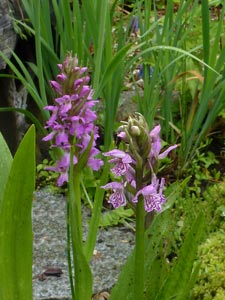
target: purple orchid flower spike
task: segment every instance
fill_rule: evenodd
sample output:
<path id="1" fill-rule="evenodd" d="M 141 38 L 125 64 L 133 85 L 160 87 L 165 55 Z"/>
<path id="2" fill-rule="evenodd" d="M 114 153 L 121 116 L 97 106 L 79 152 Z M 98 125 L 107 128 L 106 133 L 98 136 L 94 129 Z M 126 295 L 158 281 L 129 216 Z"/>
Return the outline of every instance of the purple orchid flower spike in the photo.
<path id="1" fill-rule="evenodd" d="M 96 113 L 93 108 L 98 101 L 92 99 L 93 91 L 88 84 L 90 80 L 89 76 L 86 76 L 87 67 L 78 68 L 78 59 L 69 53 L 63 63 L 58 65 L 61 72 L 57 77 L 57 81 L 50 81 L 50 84 L 57 96 L 54 101 L 55 105 L 47 106 L 44 108 L 51 112 L 51 116 L 45 128 L 53 130 L 42 140 L 52 142 L 52 147 L 56 147 L 61 148 L 64 154 L 61 159 L 56 162 L 56 167 L 49 167 L 54 171 L 58 172 L 61 174 L 58 181 L 58 185 L 62 185 L 63 183 L 68 181 L 68 174 L 69 164 L 66 162 L 65 157 L 69 153 L 72 146 L 74 147 L 76 155 L 76 160 L 74 160 L 74 165 L 79 163 L 79 158 L 81 158 L 82 154 L 89 145 L 93 133 L 93 140 L 89 154 L 89 155 L 84 162 L 94 170 L 98 170 L 103 165 L 103 161 L 95 156 L 99 154 L 99 150 L 95 147 L 98 136 L 98 127 L 93 123 L 96 121 L 97 117 Z"/>

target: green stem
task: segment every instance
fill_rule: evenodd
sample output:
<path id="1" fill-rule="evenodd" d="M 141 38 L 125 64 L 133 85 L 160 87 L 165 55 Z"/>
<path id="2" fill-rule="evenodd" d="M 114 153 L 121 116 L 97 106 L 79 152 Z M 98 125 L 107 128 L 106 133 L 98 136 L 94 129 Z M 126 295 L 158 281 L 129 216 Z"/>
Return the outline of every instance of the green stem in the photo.
<path id="1" fill-rule="evenodd" d="M 70 227 L 72 246 L 73 257 L 74 273 L 74 278 L 75 296 L 74 300 L 90 300 L 92 295 L 92 275 L 91 270 L 83 251 L 82 230 L 82 222 L 81 199 L 80 189 L 81 175 L 81 170 L 79 168 L 78 163 L 74 168 L 73 163 L 73 159 L 74 147 L 71 147 L 70 161 L 69 184 L 69 193 L 68 197 L 69 205 L 69 215 Z"/>
<path id="2" fill-rule="evenodd" d="M 69 230 L 71 235 L 72 247 L 73 260 L 74 272 L 74 282 L 71 286 L 71 293 L 75 295 L 74 296 L 73 300 L 78 300 L 77 295 L 81 293 L 78 290 L 80 285 L 79 281 L 79 277 L 77 275 L 78 273 L 76 259 L 76 255 L 79 250 L 82 247 L 81 242 L 82 244 L 81 236 L 82 236 L 80 219 L 78 211 L 79 211 L 79 206 L 80 199 L 79 195 L 80 193 L 79 188 L 77 183 L 75 184 L 70 182 L 69 191 L 69 219 L 70 223 L 69 226 Z M 70 264 L 69 260 L 71 256 L 68 256 L 68 265 Z M 75 290 L 73 293 L 72 289 L 72 287 L 74 291 L 74 285 L 75 286 Z M 79 178 L 77 178 L 77 182 L 79 182 Z"/>
<path id="3" fill-rule="evenodd" d="M 72 295 L 72 300 L 75 300 L 75 293 L 73 281 L 72 263 L 71 258 L 71 240 L 70 223 L 70 215 L 69 200 L 69 196 L 67 199 L 67 220 L 66 218 L 67 226 L 67 251 L 68 269 L 69 277 L 71 293 Z"/>
<path id="4" fill-rule="evenodd" d="M 143 197 L 139 197 L 138 202 L 136 208 L 136 221 L 135 244 L 135 272 L 134 295 L 134 299 L 143 300 L 144 298 L 144 257 L 145 241 L 144 237 L 145 227 L 145 220 L 144 201 Z M 136 177 L 136 185 L 137 191 L 141 189 L 142 188 L 143 172 L 142 163 L 142 159 L 138 157 L 137 156 Z"/>
<path id="5" fill-rule="evenodd" d="M 144 298 L 144 226 L 145 215 L 144 208 L 144 202 L 143 197 L 139 197 L 137 205 L 136 216 L 136 228 L 135 243 L 136 241 L 135 250 L 135 275 L 134 294 L 134 299 L 143 300 Z"/>
<path id="6" fill-rule="evenodd" d="M 72 227 L 71 231 L 72 237 L 72 242 L 74 237 L 72 233 L 73 229 L 74 231 L 74 226 L 76 226 L 76 233 L 78 234 L 76 243 L 79 243 L 79 245 L 82 245 L 82 218 L 81 205 L 80 186 L 81 177 L 78 171 L 76 174 L 76 176 L 73 176 L 73 186 L 71 186 L 71 189 L 74 189 L 70 192 L 73 192 L 73 196 L 69 198 L 72 200 L 70 204 L 71 207 L 70 212 L 71 210 L 71 215 L 72 219 L 70 218 L 71 227 Z"/>

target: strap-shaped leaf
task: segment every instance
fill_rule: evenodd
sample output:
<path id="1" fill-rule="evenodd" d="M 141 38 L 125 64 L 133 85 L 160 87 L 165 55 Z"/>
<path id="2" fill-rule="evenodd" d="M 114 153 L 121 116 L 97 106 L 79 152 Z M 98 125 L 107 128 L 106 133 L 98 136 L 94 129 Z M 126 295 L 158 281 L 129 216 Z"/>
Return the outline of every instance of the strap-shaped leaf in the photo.
<path id="1" fill-rule="evenodd" d="M 22 141 L 14 157 L 6 185 L 4 194 L 0 210 L 0 300 L 32 300 L 32 223 L 31 214 L 33 194 L 35 183 L 35 127 L 31 126 Z"/>
<path id="2" fill-rule="evenodd" d="M 189 281 L 191 280 L 193 268 L 193 264 L 196 257 L 197 250 L 199 242 L 202 237 L 204 226 L 204 217 L 202 213 L 200 213 L 193 224 L 189 232 L 186 237 L 179 253 L 177 262 L 171 271 L 168 277 L 163 286 L 157 295 L 156 300 L 164 300 L 171 299 L 182 300 L 186 300 L 189 293 L 190 289 Z"/>
<path id="3" fill-rule="evenodd" d="M 12 162 L 12 157 L 9 149 L 7 144 L 4 139 L 4 138 L 0 132 L 0 208 L 1 206 L 5 188 L 10 170 Z"/>

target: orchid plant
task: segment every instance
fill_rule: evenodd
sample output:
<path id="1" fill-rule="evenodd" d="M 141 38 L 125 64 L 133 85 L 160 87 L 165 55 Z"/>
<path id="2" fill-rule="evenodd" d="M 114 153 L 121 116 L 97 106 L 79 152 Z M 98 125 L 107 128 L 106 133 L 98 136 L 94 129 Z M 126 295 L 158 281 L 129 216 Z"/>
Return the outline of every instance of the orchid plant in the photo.
<path id="1" fill-rule="evenodd" d="M 109 196 L 109 202 L 116 208 L 127 205 L 128 201 L 134 207 L 136 214 L 136 226 L 135 269 L 134 299 L 144 299 L 144 259 L 145 239 L 144 235 L 145 231 L 145 220 L 147 215 L 152 215 L 154 211 L 160 212 L 166 199 L 163 193 L 165 182 L 165 178 L 157 178 L 158 163 L 160 159 L 165 158 L 171 150 L 177 148 L 177 145 L 173 145 L 163 152 L 161 152 L 160 125 L 155 126 L 150 132 L 148 126 L 143 116 L 139 113 L 135 113 L 134 115 L 129 117 L 127 122 L 119 128 L 118 138 L 121 139 L 123 149 L 115 149 L 105 153 L 103 155 L 113 157 L 108 161 L 112 165 L 111 172 L 118 181 L 108 183 L 101 188 L 106 189 L 110 189 L 114 192 Z"/>
<path id="2" fill-rule="evenodd" d="M 66 181 L 68 185 L 68 209 L 67 213 L 68 219 L 68 257 L 71 288 L 73 299 L 90 300 L 92 291 L 92 276 L 89 264 L 89 258 L 84 250 L 82 230 L 82 218 L 80 188 L 82 171 L 84 167 L 88 166 L 95 170 L 99 170 L 103 165 L 103 161 L 97 157 L 100 151 L 96 147 L 96 140 L 98 136 L 98 128 L 95 124 L 97 117 L 94 107 L 98 101 L 92 99 L 93 91 L 88 84 L 90 79 L 86 74 L 87 68 L 78 66 L 78 59 L 69 53 L 63 64 L 58 65 L 61 73 L 57 76 L 57 80 L 49 82 L 56 94 L 54 105 L 45 106 L 45 109 L 51 112 L 51 116 L 46 125 L 46 129 L 50 129 L 50 133 L 42 139 L 46 141 L 51 141 L 53 149 L 57 148 L 61 149 L 61 157 L 56 162 L 56 166 L 47 168 L 53 171 L 59 172 L 58 185 L 62 186 Z M 113 192 L 110 196 L 108 201 L 116 208 L 130 204 L 136 212 L 136 242 L 135 265 L 135 287 L 134 291 L 135 299 L 144 299 L 144 243 L 145 219 L 148 214 L 152 214 L 154 210 L 160 212 L 166 199 L 163 193 L 165 178 L 157 179 L 158 161 L 166 156 L 172 150 L 178 146 L 174 145 L 161 153 L 160 124 L 150 131 L 144 117 L 139 113 L 135 113 L 119 128 L 118 133 L 121 147 L 102 154 L 106 157 L 112 157 L 109 161 L 113 175 L 119 180 L 102 185 L 101 189 L 109 189 Z M 70 239 L 72 243 L 73 264 L 70 253 Z"/>
<path id="3" fill-rule="evenodd" d="M 98 101 L 92 99 L 93 91 L 88 84 L 90 79 L 86 74 L 87 68 L 82 68 L 78 67 L 78 60 L 69 53 L 66 58 L 63 64 L 58 65 L 61 73 L 57 76 L 57 80 L 49 82 L 56 94 L 54 105 L 45 106 L 45 109 L 51 112 L 51 116 L 46 125 L 46 128 L 52 130 L 43 140 L 52 142 L 52 148 L 58 147 L 61 151 L 61 158 L 56 161 L 56 166 L 47 168 L 60 173 L 58 180 L 58 185 L 61 186 L 67 182 L 69 191 L 68 196 L 67 214 L 68 222 L 67 230 L 68 250 L 68 260 L 71 289 L 73 299 L 77 299 L 90 300 L 92 292 L 92 276 L 87 257 L 84 252 L 83 244 L 81 200 L 80 189 L 82 171 L 84 167 L 88 166 L 97 171 L 103 164 L 103 160 L 95 157 L 100 153 L 96 146 L 96 140 L 98 137 L 98 128 L 94 123 L 97 118 L 96 113 L 92 109 Z M 70 254 L 70 240 L 72 244 L 73 264 Z M 73 265 L 74 272 L 71 270 Z"/>

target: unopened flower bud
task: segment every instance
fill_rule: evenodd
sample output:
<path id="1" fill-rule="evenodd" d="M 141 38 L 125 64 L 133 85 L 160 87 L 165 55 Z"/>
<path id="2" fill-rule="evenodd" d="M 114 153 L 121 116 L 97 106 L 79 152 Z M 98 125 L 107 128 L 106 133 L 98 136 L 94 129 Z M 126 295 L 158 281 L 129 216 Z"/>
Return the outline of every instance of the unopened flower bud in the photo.
<path id="1" fill-rule="evenodd" d="M 134 113 L 133 115 L 129 117 L 127 127 L 127 131 L 129 134 L 132 140 L 130 144 L 132 144 L 131 150 L 132 152 L 132 147 L 134 147 L 133 151 L 138 153 L 143 160 L 145 160 L 148 156 L 149 152 L 151 148 L 151 141 L 149 135 L 149 130 L 148 125 L 143 116 L 139 113 Z"/>
<path id="2" fill-rule="evenodd" d="M 86 66 L 82 68 L 78 67 L 78 59 L 75 55 L 74 57 L 71 52 L 69 52 L 66 57 L 65 61 L 61 64 L 57 65 L 62 73 L 58 75 L 58 79 L 61 83 L 62 81 L 62 90 L 63 94 L 73 95 L 75 90 L 80 86 L 85 85 L 83 84 L 88 84 L 90 78 L 88 76 L 84 76 L 84 74 L 87 70 Z"/>
<path id="3" fill-rule="evenodd" d="M 136 136 L 140 136 L 141 132 L 139 127 L 134 125 L 135 126 L 131 126 L 130 131 L 131 136 L 135 137 Z"/>

